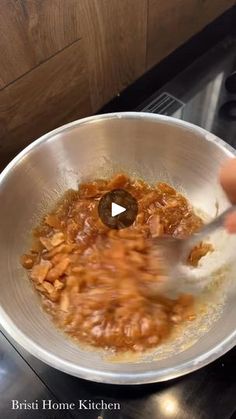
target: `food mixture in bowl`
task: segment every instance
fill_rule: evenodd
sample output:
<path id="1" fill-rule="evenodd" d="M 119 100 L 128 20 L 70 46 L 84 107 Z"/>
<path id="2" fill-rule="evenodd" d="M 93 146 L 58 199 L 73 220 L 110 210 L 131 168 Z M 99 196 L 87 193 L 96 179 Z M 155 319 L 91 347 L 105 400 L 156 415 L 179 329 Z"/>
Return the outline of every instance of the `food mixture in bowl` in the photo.
<path id="1" fill-rule="evenodd" d="M 203 224 L 201 218 L 195 214 L 187 199 L 166 183 L 161 183 L 151 186 L 141 180 L 131 179 L 125 174 L 118 174 L 109 180 L 96 180 L 80 185 L 79 190 L 68 190 L 53 211 L 46 215 L 39 226 L 34 230 L 32 247 L 28 253 L 22 256 L 22 264 L 28 271 L 35 288 L 41 295 L 44 308 L 49 312 L 56 324 L 68 334 L 83 343 L 117 351 L 142 351 L 156 346 L 169 336 L 177 324 L 194 318 L 194 305 L 193 297 L 189 295 L 181 295 L 175 299 L 149 292 L 151 283 L 164 280 L 165 269 L 159 259 L 152 251 L 152 238 L 165 234 L 182 238 L 194 232 Z M 138 202 L 138 215 L 132 226 L 120 230 L 110 229 L 103 224 L 98 215 L 98 202 L 105 193 L 120 188 L 127 190 Z M 209 245 L 202 244 L 194 249 L 189 257 L 189 263 L 196 266 L 200 258 L 210 250 Z"/>

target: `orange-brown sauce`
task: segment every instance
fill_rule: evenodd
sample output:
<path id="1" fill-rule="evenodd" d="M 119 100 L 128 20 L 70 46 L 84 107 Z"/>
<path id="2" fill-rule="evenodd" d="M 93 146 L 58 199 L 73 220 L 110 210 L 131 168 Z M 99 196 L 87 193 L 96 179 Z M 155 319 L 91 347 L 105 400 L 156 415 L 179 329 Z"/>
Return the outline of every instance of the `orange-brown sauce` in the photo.
<path id="1" fill-rule="evenodd" d="M 141 180 L 130 179 L 126 174 L 119 174 L 108 180 L 96 180 L 92 182 L 81 184 L 78 191 L 68 191 L 50 214 L 46 215 L 41 224 L 34 232 L 34 239 L 32 249 L 22 257 L 22 265 L 29 271 L 29 275 L 41 297 L 45 308 L 53 318 L 56 324 L 67 333 L 82 342 L 98 347 L 111 348 L 117 351 L 131 350 L 140 351 L 156 346 L 170 335 L 172 329 L 178 323 L 194 317 L 193 306 L 193 297 L 189 295 L 181 295 L 176 299 L 170 299 L 163 295 L 157 295 L 147 292 L 149 284 L 163 279 L 163 267 L 158 259 L 152 255 L 150 238 L 165 234 L 183 238 L 195 231 L 202 225 L 202 221 L 194 212 L 187 199 L 166 183 L 161 183 L 151 186 Z M 131 227 L 121 230 L 110 230 L 99 219 L 97 210 L 99 200 L 106 192 L 122 187 L 134 196 L 138 203 L 139 211 L 135 222 Z M 197 264 L 198 260 L 208 252 L 209 248 L 201 244 L 189 258 L 190 263 Z"/>

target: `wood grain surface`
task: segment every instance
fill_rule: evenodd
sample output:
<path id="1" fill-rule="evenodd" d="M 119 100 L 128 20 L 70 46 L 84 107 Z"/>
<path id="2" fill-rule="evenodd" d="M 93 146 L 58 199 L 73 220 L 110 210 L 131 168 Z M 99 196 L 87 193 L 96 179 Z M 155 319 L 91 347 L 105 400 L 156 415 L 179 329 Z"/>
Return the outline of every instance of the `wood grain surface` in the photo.
<path id="1" fill-rule="evenodd" d="M 79 0 L 0 0 L 0 87 L 3 87 L 24 74 L 75 41 L 80 38 L 80 33 Z"/>
<path id="2" fill-rule="evenodd" d="M 82 36 L 86 43 L 86 51 L 88 72 L 89 76 L 92 106 L 93 110 L 97 110 L 108 101 L 144 73 L 145 69 L 146 55 L 146 34 L 147 12 L 147 0 L 80 0 L 81 14 L 83 17 L 83 32 Z"/>
<path id="3" fill-rule="evenodd" d="M 234 4 L 236 0 L 51 0 L 0 0 L 0 143 L 1 167 L 7 159 L 35 138 L 61 124 L 95 112 L 137 79 L 148 69 L 157 63 L 229 7 Z"/>
<path id="4" fill-rule="evenodd" d="M 165 0 L 149 0 L 147 25 L 148 29 L 147 36 L 147 58 L 146 69 L 150 68 L 156 64 L 178 47 L 190 38 L 227 9 L 235 4 L 236 0 Z"/>
<path id="5" fill-rule="evenodd" d="M 0 145 L 1 163 L 3 164 L 7 157 L 17 153 L 21 149 L 33 140 L 56 127 L 75 119 L 82 117 L 91 113 L 89 90 L 87 71 L 84 65 L 85 61 L 83 42 L 80 40 L 75 43 L 29 73 L 4 89 L 0 93 Z"/>

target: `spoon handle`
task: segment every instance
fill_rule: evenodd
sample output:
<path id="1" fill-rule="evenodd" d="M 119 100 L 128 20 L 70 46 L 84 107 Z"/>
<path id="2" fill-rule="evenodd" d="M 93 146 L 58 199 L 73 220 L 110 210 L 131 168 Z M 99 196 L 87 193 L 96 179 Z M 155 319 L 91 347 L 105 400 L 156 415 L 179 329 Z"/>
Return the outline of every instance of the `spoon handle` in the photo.
<path id="1" fill-rule="evenodd" d="M 224 212 L 214 219 L 209 223 L 202 227 L 198 232 L 194 234 L 188 239 L 188 244 L 190 248 L 198 243 L 208 235 L 213 232 L 217 229 L 223 227 L 224 225 L 225 220 L 228 215 L 234 212 L 236 213 L 236 205 L 234 205 L 225 210 Z"/>

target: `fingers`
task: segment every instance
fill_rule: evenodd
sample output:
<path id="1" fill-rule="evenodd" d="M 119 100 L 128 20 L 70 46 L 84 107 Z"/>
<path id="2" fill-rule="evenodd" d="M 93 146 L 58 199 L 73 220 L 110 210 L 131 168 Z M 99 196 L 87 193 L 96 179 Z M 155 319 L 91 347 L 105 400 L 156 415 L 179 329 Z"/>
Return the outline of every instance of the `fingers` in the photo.
<path id="1" fill-rule="evenodd" d="M 236 204 L 236 158 L 230 158 L 232 159 L 228 159 L 222 167 L 220 173 L 220 182 L 228 198 L 231 202 L 232 204 Z M 228 216 L 226 220 L 225 225 L 226 230 L 230 233 L 236 233 L 236 213 L 233 213 Z"/>
<path id="2" fill-rule="evenodd" d="M 225 227 L 226 229 L 230 234 L 235 233 L 236 233 L 236 213 L 231 213 L 233 214 L 230 214 L 227 218 L 225 222 Z"/>
<path id="3" fill-rule="evenodd" d="M 236 203 L 236 158 L 232 158 L 234 159 L 228 159 L 224 165 L 222 167 L 220 173 L 220 182 L 222 186 L 230 201 L 234 204 Z"/>

